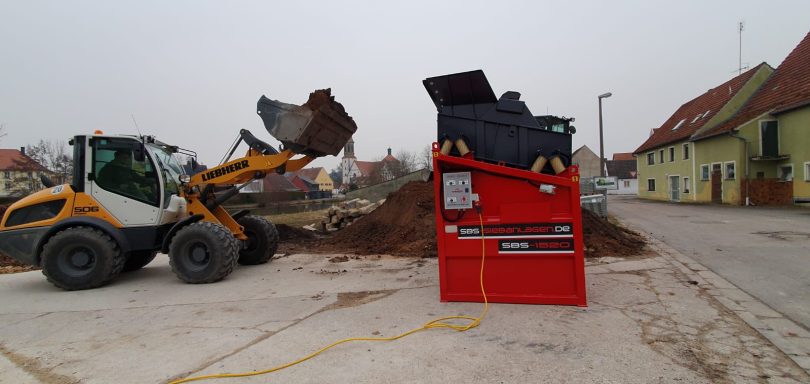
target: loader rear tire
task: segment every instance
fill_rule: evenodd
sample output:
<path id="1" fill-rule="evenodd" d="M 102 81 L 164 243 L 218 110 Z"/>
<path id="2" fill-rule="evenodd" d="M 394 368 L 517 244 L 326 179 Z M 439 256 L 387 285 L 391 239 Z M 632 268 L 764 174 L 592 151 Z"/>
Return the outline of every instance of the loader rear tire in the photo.
<path id="1" fill-rule="evenodd" d="M 239 219 L 238 222 L 243 228 L 244 233 L 248 238 L 239 253 L 238 263 L 245 265 L 255 265 L 267 263 L 274 255 L 278 248 L 279 234 L 273 223 L 264 217 L 252 215 L 248 215 Z"/>
<path id="2" fill-rule="evenodd" d="M 123 268 L 123 272 L 129 272 L 138 270 L 144 267 L 154 260 L 158 252 L 150 250 L 142 250 L 138 251 L 134 251 L 130 252 L 127 258 Z"/>
<path id="3" fill-rule="evenodd" d="M 169 256 L 171 268 L 178 278 L 188 283 L 194 284 L 211 283 L 221 280 L 230 274 L 235 266 L 239 248 L 238 243 L 229 230 L 218 224 L 203 221 L 193 223 L 179 230 L 170 243 Z"/>
<path id="4" fill-rule="evenodd" d="M 95 288 L 106 284 L 121 273 L 125 260 L 125 256 L 120 250 L 117 243 L 107 234 L 97 229 L 89 227 L 73 227 L 61 231 L 52 236 L 43 247 L 41 254 L 41 262 L 42 272 L 51 283 L 60 288 L 67 290 L 79 290 Z"/>

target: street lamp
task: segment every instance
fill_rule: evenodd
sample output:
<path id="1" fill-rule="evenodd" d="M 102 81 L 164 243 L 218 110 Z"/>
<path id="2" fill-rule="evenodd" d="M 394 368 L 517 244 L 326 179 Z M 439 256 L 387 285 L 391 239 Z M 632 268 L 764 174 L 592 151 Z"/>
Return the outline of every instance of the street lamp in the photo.
<path id="1" fill-rule="evenodd" d="M 598 96 L 599 112 L 599 123 L 600 145 L 600 176 L 605 177 L 604 151 L 603 134 L 603 129 L 602 106 L 602 99 L 607 98 L 612 96 L 612 93 L 608 92 Z"/>

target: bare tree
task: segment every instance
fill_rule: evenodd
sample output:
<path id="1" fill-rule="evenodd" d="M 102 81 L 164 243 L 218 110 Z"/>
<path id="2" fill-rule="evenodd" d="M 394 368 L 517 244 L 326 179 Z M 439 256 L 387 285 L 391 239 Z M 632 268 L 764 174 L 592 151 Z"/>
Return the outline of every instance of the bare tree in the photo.
<path id="1" fill-rule="evenodd" d="M 427 145 L 429 146 L 424 147 L 420 153 L 417 161 L 420 168 L 423 169 L 427 169 L 432 172 L 433 168 L 433 156 L 432 145 Z"/>
<path id="2" fill-rule="evenodd" d="M 416 170 L 417 166 L 417 157 L 415 152 L 410 151 L 402 149 L 404 150 L 399 150 L 395 156 L 399 163 L 394 166 L 395 171 L 393 172 L 395 177 L 400 177 L 405 175 Z"/>
<path id="3" fill-rule="evenodd" d="M 342 165 L 338 165 L 337 167 L 331 170 L 329 174 L 333 181 L 338 187 L 342 185 L 343 183 L 343 174 Z"/>
<path id="4" fill-rule="evenodd" d="M 72 155 L 67 148 L 66 142 L 59 140 L 41 140 L 36 145 L 26 145 L 26 155 L 39 164 L 50 170 L 55 178 L 53 181 L 59 184 L 68 183 L 73 171 L 73 162 Z"/>
<path id="5" fill-rule="evenodd" d="M 0 139 L 4 138 L 7 134 L 7 133 L 5 129 L 5 125 L 6 124 L 2 123 L 0 125 Z"/>

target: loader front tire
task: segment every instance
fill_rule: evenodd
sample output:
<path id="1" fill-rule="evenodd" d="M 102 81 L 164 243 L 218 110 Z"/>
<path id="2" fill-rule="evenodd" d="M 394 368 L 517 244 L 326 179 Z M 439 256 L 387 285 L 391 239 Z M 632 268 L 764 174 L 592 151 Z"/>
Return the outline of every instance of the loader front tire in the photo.
<path id="1" fill-rule="evenodd" d="M 123 272 L 129 272 L 138 270 L 144 267 L 154 260 L 158 252 L 150 250 L 142 250 L 138 251 L 134 251 L 130 252 L 127 258 L 123 268 Z"/>
<path id="2" fill-rule="evenodd" d="M 172 240 L 170 245 L 169 254 L 170 264 L 173 271 L 181 280 L 193 284 L 212 283 L 223 279 L 233 271 L 238 255 L 238 243 L 229 230 L 219 224 L 201 221 L 193 223 L 179 230 Z"/>
<path id="3" fill-rule="evenodd" d="M 239 253 L 238 263 L 245 265 L 255 265 L 267 263 L 274 255 L 278 248 L 279 234 L 274 224 L 264 217 L 252 215 L 248 215 L 239 219 L 238 222 L 243 228 L 244 233 L 248 238 Z"/>
<path id="4" fill-rule="evenodd" d="M 41 262 L 42 272 L 51 283 L 60 288 L 67 290 L 79 290 L 95 288 L 106 284 L 121 273 L 125 260 L 125 256 L 120 250 L 117 243 L 107 234 L 97 229 L 89 227 L 73 227 L 61 231 L 52 236 L 43 247 L 41 254 Z"/>

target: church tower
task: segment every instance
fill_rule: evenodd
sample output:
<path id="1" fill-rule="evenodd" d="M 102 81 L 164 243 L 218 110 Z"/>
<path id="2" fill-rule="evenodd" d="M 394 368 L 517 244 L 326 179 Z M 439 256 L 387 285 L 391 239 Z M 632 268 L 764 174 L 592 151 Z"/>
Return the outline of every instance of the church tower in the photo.
<path id="1" fill-rule="evenodd" d="M 358 176 L 358 171 L 356 164 L 356 159 L 354 151 L 354 142 L 353 138 L 350 138 L 344 147 L 343 152 L 343 156 L 341 161 L 342 175 L 343 184 L 350 184 L 352 180 Z"/>

